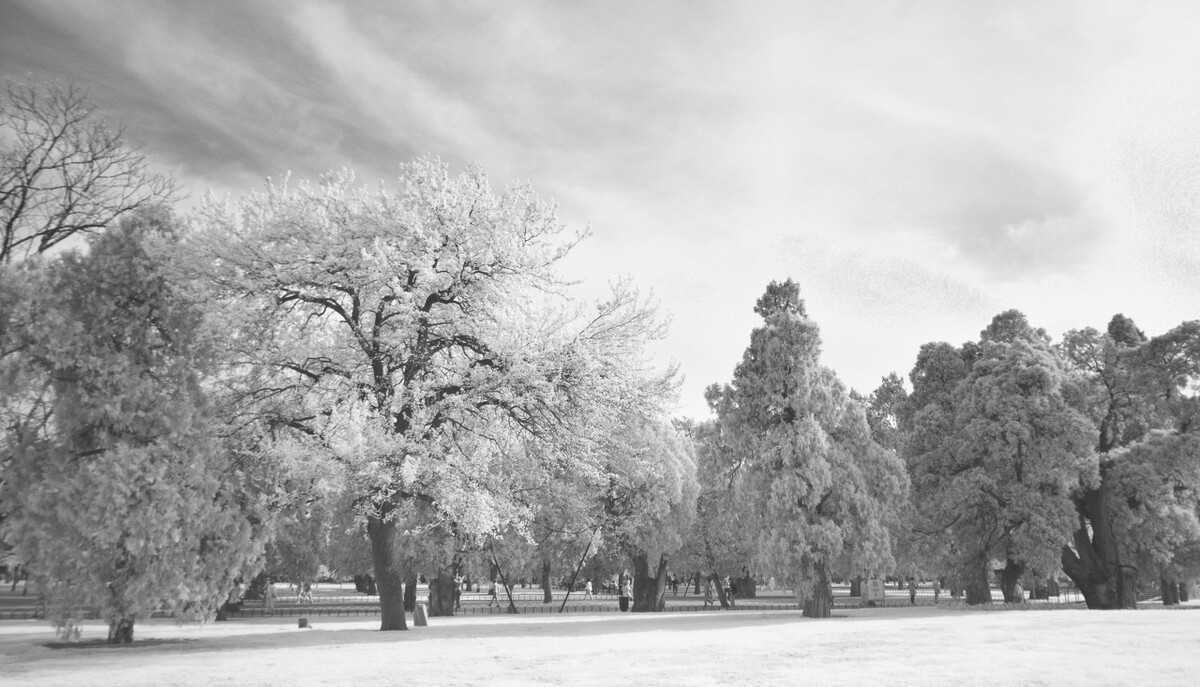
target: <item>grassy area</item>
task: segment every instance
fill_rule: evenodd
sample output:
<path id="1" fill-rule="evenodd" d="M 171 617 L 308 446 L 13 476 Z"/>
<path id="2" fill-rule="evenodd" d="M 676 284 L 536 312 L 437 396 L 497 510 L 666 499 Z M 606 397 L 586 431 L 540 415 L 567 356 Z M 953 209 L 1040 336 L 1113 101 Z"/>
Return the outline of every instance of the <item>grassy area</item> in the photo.
<path id="1" fill-rule="evenodd" d="M 364 687 L 405 683 L 445 685 L 523 685 L 533 683 L 596 685 L 816 684 L 959 685 L 1194 685 L 1200 672 L 1200 614 L 1191 609 L 1096 612 L 1077 610 L 952 610 L 927 607 L 843 610 L 832 620 L 811 621 L 794 612 L 575 615 L 558 617 L 435 618 L 431 626 L 402 633 L 379 633 L 376 618 L 319 621 L 312 630 L 299 630 L 292 621 L 272 618 L 183 626 L 160 620 L 139 624 L 134 647 L 48 648 L 54 633 L 38 621 L 0 621 L 0 669 L 10 684 L 201 685 L 352 685 Z M 104 636 L 102 626 L 87 626 L 83 638 Z"/>

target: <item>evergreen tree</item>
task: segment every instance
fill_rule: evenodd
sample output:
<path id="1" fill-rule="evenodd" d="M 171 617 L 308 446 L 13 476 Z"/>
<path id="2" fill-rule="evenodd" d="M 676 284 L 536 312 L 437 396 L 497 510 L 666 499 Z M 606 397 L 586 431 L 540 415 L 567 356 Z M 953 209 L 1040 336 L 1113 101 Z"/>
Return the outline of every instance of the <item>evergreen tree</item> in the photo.
<path id="1" fill-rule="evenodd" d="M 990 570 L 994 559 L 1003 563 L 1001 585 L 1007 601 L 1016 601 L 1015 587 L 1029 570 L 1043 577 L 1052 571 L 1062 542 L 1067 541 L 1076 524 L 1072 496 L 1076 488 L 1095 479 L 1095 464 L 1089 438 L 1092 425 L 1072 401 L 1073 380 L 1041 330 L 1032 329 L 1018 311 L 1008 311 L 997 316 L 981 334 L 981 342 L 957 349 L 947 344 L 924 345 L 911 376 L 914 388 L 905 451 L 913 484 L 917 534 L 925 540 L 922 548 L 940 567 L 954 569 L 966 588 L 968 603 L 990 603 Z"/>
<path id="2" fill-rule="evenodd" d="M 49 616 L 68 633 L 88 609 L 98 609 L 108 622 L 110 642 L 132 642 L 134 622 L 159 609 L 194 617 L 211 617 L 232 588 L 235 578 L 253 571 L 261 559 L 270 515 L 253 482 L 255 457 L 249 446 L 235 442 L 207 395 L 214 369 L 214 331 L 205 325 L 205 314 L 169 279 L 156 247 L 173 242 L 173 221 L 163 213 L 143 213 L 91 241 L 87 253 L 68 253 L 40 272 L 17 321 L 18 356 L 44 380 L 52 411 L 45 421 L 14 424 L 5 438 L 13 458 L 3 485 L 3 501 L 11 506 L 4 523 L 4 535 L 34 575 L 47 600 Z"/>
<path id="3" fill-rule="evenodd" d="M 1103 333 L 1091 328 L 1066 333 L 1061 347 L 1087 383 L 1081 391 L 1096 427 L 1093 438 L 1099 458 L 1099 479 L 1078 491 L 1075 501 L 1079 524 L 1069 545 L 1062 546 L 1062 568 L 1082 591 L 1089 608 L 1135 608 L 1139 594 L 1151 584 L 1159 583 L 1165 603 L 1176 599 L 1178 586 L 1197 575 L 1197 510 L 1200 505 L 1195 465 L 1200 464 L 1196 441 L 1198 403 L 1194 388 L 1200 376 L 1200 322 L 1186 322 L 1163 335 L 1148 339 L 1126 315 L 1114 315 Z"/>
<path id="4" fill-rule="evenodd" d="M 764 323 L 752 331 L 751 340 L 729 386 L 710 391 L 710 403 L 715 410 L 736 471 L 745 471 L 740 497 L 758 505 L 760 525 L 759 564 L 793 587 L 808 616 L 828 617 L 832 611 L 831 572 L 888 572 L 893 564 L 888 523 L 896 518 L 909 484 L 898 457 L 873 441 L 862 404 L 855 402 L 833 372 L 819 364 L 820 337 L 816 324 L 808 317 L 795 282 L 772 282 L 754 307 Z"/>

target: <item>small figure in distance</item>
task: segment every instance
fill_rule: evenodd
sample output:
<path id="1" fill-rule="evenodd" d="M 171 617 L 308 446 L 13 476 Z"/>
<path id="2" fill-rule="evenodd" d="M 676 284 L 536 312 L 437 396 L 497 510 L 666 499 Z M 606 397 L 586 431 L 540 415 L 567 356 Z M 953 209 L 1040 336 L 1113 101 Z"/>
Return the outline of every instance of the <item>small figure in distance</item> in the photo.
<path id="1" fill-rule="evenodd" d="M 493 580 L 490 587 L 489 592 L 490 599 L 488 608 L 491 609 L 494 604 L 498 609 L 500 605 L 498 599 L 498 592 L 496 582 Z"/>
<path id="2" fill-rule="evenodd" d="M 592 598 L 593 592 L 593 585 L 590 578 L 586 580 L 584 588 L 584 596 L 588 599 Z"/>
<path id="3" fill-rule="evenodd" d="M 313 603 L 312 592 L 312 582 L 303 582 L 302 590 L 299 596 L 301 602 L 312 604 Z"/>
<path id="4" fill-rule="evenodd" d="M 933 585 L 933 590 L 935 605 L 938 603 L 940 596 L 941 589 L 940 580 L 935 578 Z"/>
<path id="5" fill-rule="evenodd" d="M 273 579 L 271 577 L 267 577 L 263 595 L 264 593 L 264 602 L 266 613 L 273 614 L 275 603 L 275 595 Z"/>
<path id="6" fill-rule="evenodd" d="M 910 577 L 909 582 L 909 587 L 910 605 L 915 605 L 915 600 L 917 592 L 917 582 L 915 577 Z"/>

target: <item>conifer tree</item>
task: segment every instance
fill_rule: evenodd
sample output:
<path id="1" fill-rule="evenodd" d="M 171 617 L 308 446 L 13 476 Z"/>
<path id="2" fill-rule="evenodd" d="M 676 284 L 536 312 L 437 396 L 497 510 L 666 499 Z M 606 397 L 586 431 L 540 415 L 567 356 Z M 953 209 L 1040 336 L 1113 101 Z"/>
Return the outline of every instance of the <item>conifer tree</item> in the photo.
<path id="1" fill-rule="evenodd" d="M 771 283 L 754 308 L 764 323 L 752 331 L 750 343 L 728 386 L 710 390 L 709 396 L 736 469 L 745 473 L 740 497 L 757 504 L 760 527 L 758 564 L 792 587 L 809 617 L 828 617 L 832 611 L 831 572 L 889 572 L 893 564 L 888 523 L 896 518 L 909 485 L 902 464 L 895 454 L 873 441 L 862 404 L 855 402 L 833 372 L 819 364 L 820 340 L 817 325 L 808 317 L 796 283 L 790 280 Z"/>
<path id="2" fill-rule="evenodd" d="M 42 420 L 11 424 L 5 440 L 13 458 L 2 487 L 4 503 L 9 504 L 3 535 L 32 572 L 47 601 L 49 616 L 67 633 L 93 608 L 109 622 L 109 642 L 132 642 L 135 621 L 159 610 L 199 618 L 212 617 L 239 576 L 253 572 L 261 559 L 270 516 L 262 495 L 252 483 L 256 459 L 252 446 L 233 439 L 208 395 L 214 369 L 215 330 L 205 325 L 205 314 L 168 276 L 156 246 L 173 242 L 173 221 L 163 212 L 143 212 L 92 241 L 86 253 L 68 253 L 36 274 L 37 281 L 16 317 L 19 358 L 44 380 L 52 413 Z"/>

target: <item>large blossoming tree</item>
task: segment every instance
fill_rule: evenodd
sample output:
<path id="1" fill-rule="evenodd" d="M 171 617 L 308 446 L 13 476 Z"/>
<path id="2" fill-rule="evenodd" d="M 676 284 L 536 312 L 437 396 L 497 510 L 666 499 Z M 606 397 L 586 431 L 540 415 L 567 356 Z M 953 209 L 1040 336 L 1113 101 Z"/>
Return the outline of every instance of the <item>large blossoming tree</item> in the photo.
<path id="1" fill-rule="evenodd" d="M 329 175 L 316 184 L 276 184 L 235 204 L 211 202 L 200 213 L 195 234 L 196 268 L 206 276 L 214 299 L 226 304 L 240 361 L 236 379 L 248 409 L 274 427 L 278 439 L 340 463 L 368 533 L 381 600 L 383 630 L 405 629 L 398 534 L 420 528 L 450 532 L 457 537 L 488 536 L 529 518 L 531 509 L 515 495 L 546 462 L 597 461 L 588 435 L 628 409 L 655 404 L 669 383 L 649 373 L 642 344 L 661 334 L 660 323 L 637 295 L 620 286 L 595 308 L 584 308 L 571 298 L 557 267 L 581 236 L 566 231 L 550 205 L 524 186 L 497 193 L 478 170 L 454 176 L 440 160 L 421 160 L 404 166 L 396 183 L 370 190 L 357 186 L 349 172 Z M 526 450 L 532 442 L 560 450 Z"/>

